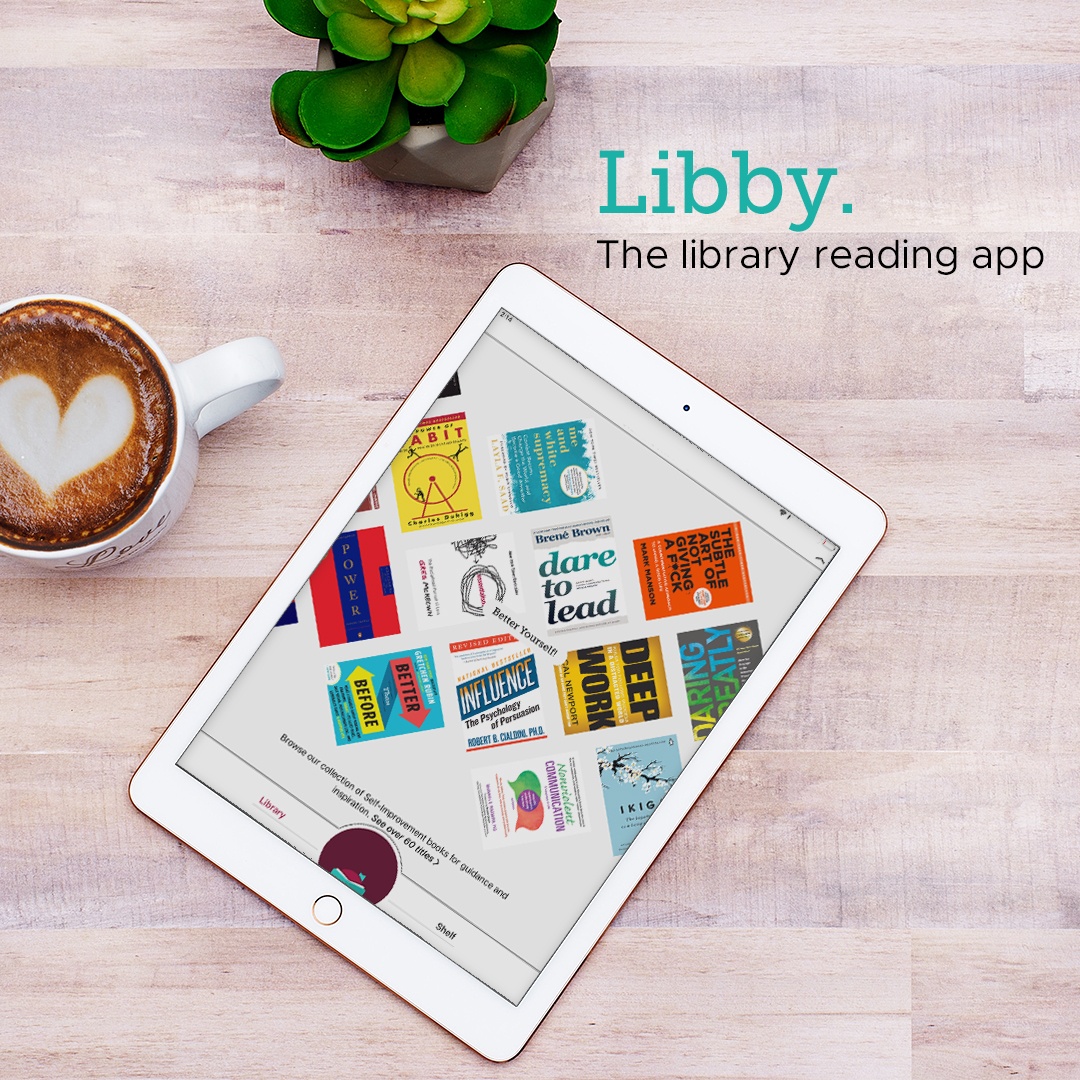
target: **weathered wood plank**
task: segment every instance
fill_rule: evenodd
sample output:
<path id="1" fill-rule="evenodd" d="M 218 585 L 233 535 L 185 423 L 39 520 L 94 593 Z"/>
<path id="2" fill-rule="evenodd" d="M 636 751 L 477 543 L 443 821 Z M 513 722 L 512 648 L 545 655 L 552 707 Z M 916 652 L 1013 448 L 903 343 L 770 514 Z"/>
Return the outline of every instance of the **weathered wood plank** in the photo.
<path id="1" fill-rule="evenodd" d="M 508 1066 L 489 1065 L 371 980 L 294 929 L 253 930 L 3 933 L 0 942 L 9 984 L 18 990 L 0 1000 L 5 1032 L 0 1071 L 28 1078 L 49 1077 L 74 1069 L 86 1078 L 152 1074 L 161 1077 L 305 1075 L 331 1052 L 336 1060 L 364 1061 L 364 1075 L 404 1077 L 651 1077 L 801 1080 L 897 1080 L 910 1074 L 910 943 L 904 932 L 609 931 L 521 1056 Z M 345 1000 L 350 1021 L 329 1026 Z M 377 1025 L 355 1020 L 378 1015 Z"/>
<path id="2" fill-rule="evenodd" d="M 1075 721 L 1080 692 L 1080 576 L 1016 576 L 1004 577 L 925 578 L 865 576 L 856 580 L 739 744 L 747 750 L 1062 752 L 1080 751 L 1080 734 Z M 1038 646 L 1029 652 L 1026 642 L 1033 627 L 1039 627 Z"/>
<path id="3" fill-rule="evenodd" d="M 177 362 L 233 337 L 265 333 L 278 343 L 287 361 L 287 381 L 275 400 L 345 401 L 402 398 L 496 272 L 509 262 L 529 261 L 724 394 L 740 402 L 764 399 L 1023 399 L 1026 313 L 1016 300 L 1016 287 L 1003 278 L 957 281 L 883 272 L 794 270 L 778 282 L 753 271 L 670 271 L 670 279 L 648 270 L 602 269 L 593 235 L 529 233 L 414 236 L 380 227 L 369 230 L 323 231 L 301 236 L 272 234 L 71 236 L 55 234 L 10 236 L 3 241 L 8 258 L 0 267 L 0 296 L 59 291 L 98 298 L 132 315 Z M 725 239 L 765 246 L 779 242 L 776 235 L 756 234 Z M 851 239 L 832 234 L 815 238 L 821 244 Z M 645 248 L 661 238 L 630 235 Z"/>
<path id="4" fill-rule="evenodd" d="M 126 786 L 142 755 L 99 755 L 78 761 L 50 756 L 0 754 L 0 772 L 12 796 L 0 812 L 5 842 L 0 852 L 0 882 L 4 882 L 0 920 L 4 927 L 73 929 L 151 926 L 164 927 L 231 925 L 250 927 L 283 925 L 284 919 L 274 909 L 136 811 L 127 799 Z"/>
<path id="5" fill-rule="evenodd" d="M 1025 286 L 1019 296 L 1024 312 L 1024 390 L 1028 400 L 1043 400 L 1049 398 L 1080 399 L 1080 281 L 1057 281 L 1051 284 Z"/>
<path id="6" fill-rule="evenodd" d="M 636 6 L 625 0 L 608 0 L 603 5 L 580 0 L 560 0 L 559 12 L 564 21 L 558 54 L 563 63 L 684 66 L 777 63 L 923 63 L 941 64 L 1076 61 L 1080 27 L 1074 6 L 1066 0 L 1038 0 L 1020 7 L 1005 0 L 953 0 L 946 6 L 926 0 L 902 0 L 887 7 L 865 6 L 854 8 L 837 0 L 825 3 L 740 0 L 696 5 L 692 17 L 674 18 L 667 9 Z M 273 24 L 257 1 L 193 0 L 177 10 L 115 0 L 40 0 L 30 7 L 4 10 L 0 36 L 0 66 L 54 66 L 241 67 L 291 63 L 304 44 Z"/>
<path id="7" fill-rule="evenodd" d="M 223 581 L 210 578 L 193 583 L 104 578 L 88 576 L 5 582 L 0 617 L 0 637 L 5 641 L 5 660 L 0 670 L 0 741 L 4 753 L 82 752 L 92 757 L 103 752 L 145 752 L 171 719 L 258 598 L 263 583 L 252 578 Z"/>
<path id="8" fill-rule="evenodd" d="M 705 925 L 899 927 L 1075 928 L 1080 925 L 1080 854 L 1073 842 L 1080 805 L 1080 762 L 1075 755 L 942 753 L 938 754 L 826 754 L 735 751 L 619 916 L 634 925 Z"/>
<path id="9" fill-rule="evenodd" d="M 1080 926 L 1080 854 L 1073 840 L 1080 807 L 1080 762 L 1075 755 L 1014 752 L 871 753 L 736 750 L 616 919 L 623 926 L 908 928 L 922 926 L 1067 930 Z M 0 894 L 0 928 L 71 928 L 247 925 L 273 922 L 277 917 L 208 864 L 136 813 L 127 802 L 126 783 L 139 754 L 0 754 L 5 844 L 0 854 L 0 879 L 13 883 Z"/>
<path id="10" fill-rule="evenodd" d="M 1074 403 L 1050 402 L 1013 407 L 1003 402 L 851 402 L 859 417 L 841 415 L 848 408 L 820 403 L 754 402 L 749 411 L 882 504 L 890 517 L 890 531 L 863 573 L 918 575 L 1074 574 L 1080 552 L 1080 474 L 1075 459 L 1080 413 Z"/>
<path id="11" fill-rule="evenodd" d="M 290 65 L 303 63 L 312 51 L 311 43 L 286 32 L 271 19 L 260 0 L 188 0 L 181 6 L 122 0 L 40 0 L 22 12 L 9 3 L 0 14 L 0 68 L 46 67 L 191 68 Z"/>
<path id="12" fill-rule="evenodd" d="M 1080 1030 L 1076 1022 L 1080 1009 L 1080 931 L 994 933 L 975 929 L 967 931 L 919 930 L 912 934 L 912 1051 L 914 1080 L 966 1080 L 978 1076 L 1018 1076 L 1066 1080 L 1075 1076 L 1080 1054 Z"/>
<path id="13" fill-rule="evenodd" d="M 1028 232 L 1070 231 L 1080 219 L 1080 196 L 1073 181 L 1080 168 L 1080 150 L 1073 135 L 1076 72 L 1070 65 L 982 67 L 690 67 L 674 79 L 668 68 L 558 68 L 555 112 L 493 193 L 487 195 L 382 183 L 356 164 L 342 166 L 279 137 L 267 108 L 269 88 L 279 70 L 0 69 L 0 141 L 13 150 L 0 190 L 4 197 L 4 231 L 71 234 L 234 232 L 310 233 L 316 229 L 389 229 L 406 234 L 567 233 L 580 240 L 642 231 L 662 237 L 748 235 L 764 231 L 788 245 L 828 233 L 881 235 L 882 241 L 953 233 L 971 243 L 1000 234 L 1016 243 Z M 683 205 L 682 174 L 674 150 L 693 149 L 695 167 L 718 167 L 728 180 L 729 198 L 716 214 L 600 215 L 608 191 L 601 148 L 625 149 L 616 194 L 620 204 L 644 194 L 654 201 L 659 149 L 672 151 L 672 197 Z M 736 150 L 747 150 L 750 166 L 778 169 L 785 182 L 784 201 L 769 217 L 739 210 Z M 804 222 L 806 210 L 785 170 L 794 167 L 821 168 L 836 167 L 811 231 L 797 235 L 787 227 Z M 961 294 L 966 273 L 932 280 L 948 295 Z M 715 184 L 702 178 L 698 199 L 713 199 Z M 549 197 L 554 176 L 561 198 Z"/>
<path id="14" fill-rule="evenodd" d="M 178 359 L 233 333 L 266 332 L 280 338 L 289 358 L 321 360 L 303 394 L 350 397 L 361 369 L 377 394 L 401 395 L 491 275 L 505 263 L 524 258 L 545 269 L 690 368 L 698 367 L 734 397 L 1000 398 L 1055 395 L 1028 362 L 1058 340 L 1051 381 L 1068 378 L 1069 354 L 1049 308 L 1034 325 L 1012 279 L 968 266 L 974 244 L 1023 243 L 1027 235 L 1044 247 L 1046 262 L 1024 285 L 1052 295 L 1074 279 L 1076 236 L 1060 231 L 1080 218 L 1073 178 L 1080 169 L 1072 127 L 1072 73 L 1064 68 L 768 70 L 695 71 L 674 82 L 662 70 L 619 73 L 567 68 L 560 75 L 572 123 L 551 122 L 528 148 L 523 162 L 491 196 L 386 185 L 285 143 L 273 132 L 265 102 L 269 71 L 170 72 L 28 70 L 2 73 L 0 136 L 15 152 L 0 182 L 8 255 L 0 274 L 0 295 L 63 289 L 108 299 L 141 319 Z M 603 216 L 605 188 L 598 147 L 624 145 L 643 183 L 660 141 L 691 143 L 730 171 L 729 147 L 743 144 L 781 168 L 774 146 L 812 145 L 842 169 L 815 229 L 799 235 L 754 214 Z M 957 273 L 817 268 L 817 249 L 906 241 L 961 250 Z M 796 268 L 779 281 L 777 270 L 683 270 L 675 266 L 684 238 L 732 248 L 800 245 Z M 673 264 L 666 270 L 604 269 L 598 238 L 668 246 Z M 571 198 L 558 204 L 545 196 L 549 175 L 560 175 Z M 1002 115 L 1025 119 L 1007 138 L 995 129 Z M 601 106 L 607 100 L 628 103 L 612 120 Z M 1017 162 L 1040 162 L 1037 184 Z M 839 198 L 854 200 L 854 214 L 839 214 Z M 729 102 L 741 103 L 734 129 Z M 183 103 L 179 116 L 161 102 Z"/>
<path id="15" fill-rule="evenodd" d="M 744 737 L 742 748 L 759 751 L 944 751 L 1074 753 L 1080 749 L 1074 704 L 1080 699 L 1080 577 L 933 578 L 868 576 L 857 580 Z M 141 753 L 172 717 L 259 596 L 263 583 L 256 578 L 175 580 L 91 576 L 11 580 L 4 584 L 0 631 L 8 659 L 0 668 L 0 745 L 8 754 Z M 1029 655 L 1020 644 L 1038 626 L 1038 648 L 1024 663 L 1007 659 Z"/>
<path id="16" fill-rule="evenodd" d="M 1080 439 L 1080 410 L 1069 402 L 851 401 L 816 402 L 736 401 L 765 423 L 879 501 L 890 515 L 890 531 L 863 573 L 881 575 L 952 576 L 1076 574 L 1080 550 L 1080 470 L 1076 469 L 1075 447 Z M 122 577 L 252 577 L 268 584 L 394 409 L 394 401 L 290 401 L 285 398 L 267 402 L 206 439 L 194 498 L 182 520 L 159 544 L 139 559 L 100 573 Z M 4 559 L 0 580 L 37 578 L 42 573 Z"/>

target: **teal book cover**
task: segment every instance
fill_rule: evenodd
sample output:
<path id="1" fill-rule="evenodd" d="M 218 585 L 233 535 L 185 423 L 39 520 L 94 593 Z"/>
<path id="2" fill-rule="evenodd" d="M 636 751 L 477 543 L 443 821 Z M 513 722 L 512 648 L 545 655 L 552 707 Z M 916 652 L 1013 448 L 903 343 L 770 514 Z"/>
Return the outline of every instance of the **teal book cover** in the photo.
<path id="1" fill-rule="evenodd" d="M 671 735 L 597 748 L 596 752 L 613 855 L 620 856 L 625 852 L 681 772 L 681 759 L 676 737 Z"/>
<path id="2" fill-rule="evenodd" d="M 592 500 L 601 495 L 602 487 L 593 426 L 588 420 L 576 420 L 508 432 L 491 440 L 501 510 L 508 515 L 574 505 Z"/>

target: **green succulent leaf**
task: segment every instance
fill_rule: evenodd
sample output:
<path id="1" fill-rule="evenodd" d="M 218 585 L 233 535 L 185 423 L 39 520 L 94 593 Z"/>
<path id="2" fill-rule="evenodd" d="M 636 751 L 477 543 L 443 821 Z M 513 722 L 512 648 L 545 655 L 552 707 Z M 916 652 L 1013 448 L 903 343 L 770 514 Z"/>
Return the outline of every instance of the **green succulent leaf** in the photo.
<path id="1" fill-rule="evenodd" d="M 360 60 L 375 61 L 381 60 L 391 55 L 392 47 L 388 36 L 395 26 L 377 17 L 368 18 L 358 17 L 348 12 L 339 12 L 330 16 L 328 22 L 329 39 L 334 49 L 343 54 Z"/>
<path id="2" fill-rule="evenodd" d="M 441 106 L 449 102 L 462 83 L 466 71 L 465 64 L 460 56 L 433 40 L 428 39 L 412 45 L 407 49 L 398 78 L 398 87 L 406 99 L 419 106 Z"/>
<path id="3" fill-rule="evenodd" d="M 489 25 L 478 36 L 462 43 L 462 47 L 471 50 L 487 50 L 511 44 L 524 44 L 534 49 L 545 63 L 549 60 L 557 41 L 560 19 L 553 14 L 543 25 L 533 30 L 519 31 L 506 29 L 495 25 Z"/>
<path id="4" fill-rule="evenodd" d="M 407 3 L 403 0 L 365 0 L 366 5 L 377 15 L 393 23 L 404 26 L 408 21 L 407 10 Z"/>
<path id="5" fill-rule="evenodd" d="M 450 24 L 461 18 L 469 9 L 468 0 L 413 0 L 409 5 L 409 14 L 417 17 L 429 19 L 438 25 L 445 25 Z"/>
<path id="6" fill-rule="evenodd" d="M 514 111 L 516 94 L 513 86 L 507 79 L 478 70 L 467 68 L 461 85 L 446 107 L 444 121 L 448 135 L 457 142 L 469 144 L 480 143 L 496 135 L 505 127 Z"/>
<path id="7" fill-rule="evenodd" d="M 270 105 L 273 118 L 279 132 L 286 138 L 301 146 L 310 147 L 315 145 L 304 129 L 299 117 L 298 109 L 300 96 L 310 83 L 322 73 L 313 71 L 290 71 L 282 74 L 273 84 L 270 94 Z"/>
<path id="8" fill-rule="evenodd" d="M 357 64 L 320 73 L 300 95 L 298 111 L 300 120 L 309 137 L 318 145 L 334 150 L 347 150 L 357 147 L 376 136 L 386 122 L 396 83 L 403 50 L 394 50 L 390 57 L 376 62 Z"/>
<path id="9" fill-rule="evenodd" d="M 531 114 L 546 98 L 547 74 L 545 64 L 536 51 L 526 45 L 507 45 L 491 50 L 466 53 L 467 68 L 508 79 L 514 87 L 516 95 L 515 109 L 509 121 L 510 125 Z"/>
<path id="10" fill-rule="evenodd" d="M 340 12 L 344 12 L 369 20 L 379 18 L 366 4 L 363 0 L 314 0 L 315 4 L 322 13 L 328 17 Z"/>
<path id="11" fill-rule="evenodd" d="M 316 6 L 312 0 L 264 0 L 266 9 L 272 18 L 289 31 L 300 36 L 316 38 L 326 37 L 326 17 Z"/>
<path id="12" fill-rule="evenodd" d="M 328 158 L 338 161 L 353 161 L 367 156 L 389 146 L 403 138 L 410 129 L 410 120 L 408 104 L 400 94 L 395 94 L 391 102 L 386 121 L 376 135 L 359 146 L 343 150 L 332 150 L 322 147 L 322 153 Z"/>
<path id="13" fill-rule="evenodd" d="M 491 0 L 471 0 L 467 11 L 455 21 L 447 25 L 440 26 L 440 33 L 448 42 L 459 44 L 475 38 L 489 23 L 492 15 Z"/>
<path id="14" fill-rule="evenodd" d="M 405 25 L 394 27 L 390 34 L 390 39 L 393 43 L 410 45 L 424 40 L 434 34 L 437 28 L 435 24 L 429 20 L 410 17 Z"/>
<path id="15" fill-rule="evenodd" d="M 497 26 L 518 30 L 528 30 L 540 27 L 553 15 L 557 0 L 491 0 L 493 11 L 492 22 Z"/>

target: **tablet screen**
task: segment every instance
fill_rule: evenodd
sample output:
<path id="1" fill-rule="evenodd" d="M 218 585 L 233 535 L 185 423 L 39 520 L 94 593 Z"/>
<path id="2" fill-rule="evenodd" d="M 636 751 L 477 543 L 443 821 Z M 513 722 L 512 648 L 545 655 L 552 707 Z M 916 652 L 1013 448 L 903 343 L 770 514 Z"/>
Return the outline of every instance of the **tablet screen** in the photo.
<path id="1" fill-rule="evenodd" d="M 505 311 L 500 312 L 180 759 L 179 766 L 338 879 L 508 1000 L 518 1003 L 702 742 L 723 722 L 725 711 L 837 550 L 836 545 Z"/>

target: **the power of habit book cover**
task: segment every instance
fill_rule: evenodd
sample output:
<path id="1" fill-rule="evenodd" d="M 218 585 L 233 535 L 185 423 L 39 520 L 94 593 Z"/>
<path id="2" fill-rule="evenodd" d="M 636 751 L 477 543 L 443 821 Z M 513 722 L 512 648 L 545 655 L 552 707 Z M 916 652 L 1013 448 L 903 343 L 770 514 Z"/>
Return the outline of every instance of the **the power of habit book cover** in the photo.
<path id="1" fill-rule="evenodd" d="M 428 418 L 421 423 L 393 460 L 391 467 L 402 533 L 407 533 L 463 521 L 481 519 L 481 509 L 465 412 L 459 412 Z"/>

